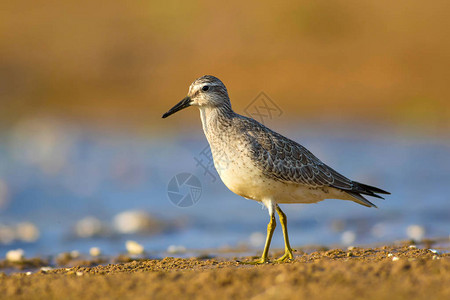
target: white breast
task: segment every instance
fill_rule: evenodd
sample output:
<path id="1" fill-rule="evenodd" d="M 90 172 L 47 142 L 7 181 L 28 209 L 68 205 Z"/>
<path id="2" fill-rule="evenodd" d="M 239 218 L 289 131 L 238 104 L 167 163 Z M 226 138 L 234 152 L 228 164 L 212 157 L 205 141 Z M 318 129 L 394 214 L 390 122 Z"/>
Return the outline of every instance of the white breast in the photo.
<path id="1" fill-rule="evenodd" d="M 327 199 L 341 199 L 350 200 L 349 195 L 339 190 L 332 188 L 312 188 L 301 184 L 280 182 L 264 175 L 261 170 L 254 165 L 249 156 L 243 155 L 236 155 L 235 151 L 232 155 L 214 155 L 214 163 L 221 179 L 228 188 L 233 192 L 248 199 L 259 201 L 266 199 L 271 199 L 277 203 L 315 203 Z"/>

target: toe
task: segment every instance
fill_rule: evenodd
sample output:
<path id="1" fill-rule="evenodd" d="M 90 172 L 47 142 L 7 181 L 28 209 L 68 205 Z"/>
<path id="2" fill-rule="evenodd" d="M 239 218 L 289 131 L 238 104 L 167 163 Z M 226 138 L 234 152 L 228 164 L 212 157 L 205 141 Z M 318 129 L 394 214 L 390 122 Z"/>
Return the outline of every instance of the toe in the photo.
<path id="1" fill-rule="evenodd" d="M 291 249 L 289 250 L 287 250 L 283 256 L 276 260 L 276 262 L 283 262 L 293 260 L 294 258 L 293 254 Z"/>
<path id="2" fill-rule="evenodd" d="M 243 264 L 254 265 L 264 264 L 269 262 L 270 261 L 266 258 L 262 258 L 258 259 L 254 261 L 242 262 L 240 261 L 239 263 Z"/>

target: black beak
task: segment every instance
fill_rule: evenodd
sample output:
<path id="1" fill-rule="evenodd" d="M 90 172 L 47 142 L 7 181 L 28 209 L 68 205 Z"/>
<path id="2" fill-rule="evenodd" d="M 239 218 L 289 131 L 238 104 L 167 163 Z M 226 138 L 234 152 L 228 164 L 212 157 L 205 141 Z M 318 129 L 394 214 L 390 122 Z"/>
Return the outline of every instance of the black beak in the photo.
<path id="1" fill-rule="evenodd" d="M 162 118 L 165 118 L 181 110 L 190 106 L 191 106 L 191 98 L 188 96 L 187 96 L 162 116 Z"/>

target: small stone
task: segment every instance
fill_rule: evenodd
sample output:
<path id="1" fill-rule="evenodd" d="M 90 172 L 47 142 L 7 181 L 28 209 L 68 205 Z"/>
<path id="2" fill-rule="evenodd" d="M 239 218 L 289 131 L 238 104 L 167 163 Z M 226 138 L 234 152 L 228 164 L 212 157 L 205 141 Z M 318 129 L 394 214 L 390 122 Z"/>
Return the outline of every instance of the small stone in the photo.
<path id="1" fill-rule="evenodd" d="M 438 260 L 441 258 L 439 256 L 435 255 L 431 258 L 434 260 Z"/>
<path id="2" fill-rule="evenodd" d="M 25 255 L 25 253 L 23 249 L 17 249 L 15 250 L 11 250 L 6 253 L 6 260 L 7 260 L 11 262 L 19 262 L 23 260 Z"/>
<path id="3" fill-rule="evenodd" d="M 418 248 L 417 247 L 416 245 L 411 245 L 407 248 L 414 249 Z"/>
<path id="4" fill-rule="evenodd" d="M 29 271 L 29 272 L 24 273 L 28 276 L 29 276 L 33 273 Z"/>
<path id="5" fill-rule="evenodd" d="M 76 276 L 83 276 L 84 273 L 80 271 L 78 271 L 74 274 L 76 274 Z"/>
<path id="6" fill-rule="evenodd" d="M 350 230 L 343 232 L 341 236 L 341 242 L 345 245 L 350 245 L 355 242 L 356 238 L 356 236 L 355 232 L 354 232 Z"/>
<path id="7" fill-rule="evenodd" d="M 12 227 L 3 225 L 0 225 L 0 244 L 2 244 L 6 245 L 10 244 L 14 241 L 16 237 L 15 235 L 15 231 Z"/>
<path id="8" fill-rule="evenodd" d="M 184 253 L 186 252 L 186 248 L 184 246 L 170 245 L 167 250 L 167 252 L 171 254 Z"/>
<path id="9" fill-rule="evenodd" d="M 23 223 L 19 223 L 16 227 L 16 234 L 19 239 L 25 242 L 34 242 L 39 239 L 40 234 L 39 230 L 33 223 L 29 222 L 21 222 Z"/>
<path id="10" fill-rule="evenodd" d="M 104 226 L 102 222 L 98 219 L 97 218 L 92 216 L 88 216 L 78 221 L 75 226 L 74 230 L 76 235 L 81 238 L 90 238 L 96 236 L 100 236 L 104 231 Z"/>
<path id="11" fill-rule="evenodd" d="M 74 250 L 70 252 L 70 257 L 73 259 L 79 258 L 80 256 L 80 252 L 78 250 Z"/>
<path id="12" fill-rule="evenodd" d="M 139 255 L 144 253 L 144 247 L 140 244 L 134 241 L 130 240 L 126 242 L 126 248 L 129 254 Z"/>
<path id="13" fill-rule="evenodd" d="M 439 252 L 435 249 L 427 249 L 431 252 L 436 254 Z"/>
<path id="14" fill-rule="evenodd" d="M 397 261 L 401 258 L 395 256 L 395 257 L 392 258 L 392 261 Z"/>
<path id="15" fill-rule="evenodd" d="M 116 232 L 123 234 L 150 233 L 157 233 L 163 230 L 164 226 L 163 222 L 146 212 L 140 211 L 125 211 L 116 215 L 113 220 L 113 226 Z"/>
<path id="16" fill-rule="evenodd" d="M 53 270 L 53 268 L 48 266 L 44 267 L 41 267 L 40 270 L 41 271 L 45 273 L 46 272 Z"/>
<path id="17" fill-rule="evenodd" d="M 423 226 L 419 225 L 410 225 L 409 227 L 408 225 L 406 232 L 408 237 L 416 241 L 418 241 L 422 240 L 425 235 L 425 229 Z"/>
<path id="18" fill-rule="evenodd" d="M 96 257 L 101 255 L 101 251 L 100 248 L 96 247 L 92 247 L 89 252 L 91 256 Z"/>
<path id="19" fill-rule="evenodd" d="M 390 253 L 386 256 L 388 257 L 392 257 L 393 255 L 394 254 Z"/>

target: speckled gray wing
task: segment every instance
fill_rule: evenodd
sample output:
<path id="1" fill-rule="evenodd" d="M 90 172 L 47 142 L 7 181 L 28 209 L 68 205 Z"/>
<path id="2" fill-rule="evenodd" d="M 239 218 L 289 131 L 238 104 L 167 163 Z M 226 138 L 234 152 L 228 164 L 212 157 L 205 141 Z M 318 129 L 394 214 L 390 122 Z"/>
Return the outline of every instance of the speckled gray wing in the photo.
<path id="1" fill-rule="evenodd" d="M 388 192 L 374 187 L 350 180 L 325 164 L 303 146 L 269 129 L 263 125 L 253 120 L 247 119 L 245 123 L 251 122 L 244 127 L 250 126 L 251 130 L 246 131 L 250 141 L 253 156 L 258 165 L 262 170 L 265 175 L 271 178 L 289 183 L 295 183 L 307 185 L 313 188 L 328 187 L 336 188 L 346 192 L 358 200 L 357 202 L 366 206 L 376 206 L 361 195 L 362 194 L 384 199 L 374 193 L 389 194 Z"/>
<path id="2" fill-rule="evenodd" d="M 353 182 L 326 165 L 304 147 L 297 143 L 267 128 L 260 127 L 257 131 L 249 131 L 249 135 L 253 137 L 253 154 L 260 163 L 265 175 L 282 181 L 305 184 L 312 187 L 334 187 L 346 190 L 351 190 L 353 186 Z"/>

